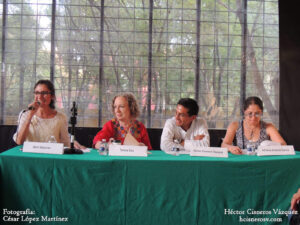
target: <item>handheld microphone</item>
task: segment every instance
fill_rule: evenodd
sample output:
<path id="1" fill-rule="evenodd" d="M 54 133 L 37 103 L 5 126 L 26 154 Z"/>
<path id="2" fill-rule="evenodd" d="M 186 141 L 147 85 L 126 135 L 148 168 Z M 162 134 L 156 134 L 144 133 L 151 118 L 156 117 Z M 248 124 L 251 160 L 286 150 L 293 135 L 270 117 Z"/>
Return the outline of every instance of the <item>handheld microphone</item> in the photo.
<path id="1" fill-rule="evenodd" d="M 31 106 L 26 109 L 28 110 L 35 110 L 35 107 L 33 106 Z M 37 101 L 37 104 L 40 105 L 40 103 L 41 102 Z"/>

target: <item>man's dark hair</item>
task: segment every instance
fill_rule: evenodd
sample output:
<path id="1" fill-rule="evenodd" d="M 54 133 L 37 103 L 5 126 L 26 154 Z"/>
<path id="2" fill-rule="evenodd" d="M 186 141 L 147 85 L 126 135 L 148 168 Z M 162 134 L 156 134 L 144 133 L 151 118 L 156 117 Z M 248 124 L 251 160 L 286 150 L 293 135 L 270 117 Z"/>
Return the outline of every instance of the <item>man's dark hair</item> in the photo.
<path id="1" fill-rule="evenodd" d="M 178 101 L 177 105 L 182 105 L 184 107 L 188 109 L 188 115 L 191 116 L 195 115 L 197 116 L 199 111 L 199 107 L 197 101 L 193 100 L 195 99 L 187 98 L 183 98 Z"/>

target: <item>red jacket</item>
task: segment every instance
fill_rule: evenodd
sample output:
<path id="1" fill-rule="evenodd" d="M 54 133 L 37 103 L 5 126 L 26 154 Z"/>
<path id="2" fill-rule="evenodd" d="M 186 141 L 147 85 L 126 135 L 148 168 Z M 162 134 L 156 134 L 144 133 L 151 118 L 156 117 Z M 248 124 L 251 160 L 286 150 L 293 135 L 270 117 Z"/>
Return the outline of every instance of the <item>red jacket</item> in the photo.
<path id="1" fill-rule="evenodd" d="M 119 122 L 115 119 L 113 119 L 105 123 L 103 127 L 97 134 L 94 138 L 93 141 L 93 147 L 95 147 L 95 145 L 98 141 L 102 141 L 102 139 L 106 139 L 107 143 L 108 142 L 110 138 L 114 138 L 116 140 L 120 140 L 122 144 L 123 144 L 125 137 L 127 133 L 124 129 L 124 128 L 120 126 Z M 145 144 L 148 148 L 150 150 L 152 149 L 148 134 L 146 129 L 144 125 L 140 122 L 136 120 L 135 120 L 133 125 L 130 129 L 130 133 L 135 137 L 137 141 Z"/>

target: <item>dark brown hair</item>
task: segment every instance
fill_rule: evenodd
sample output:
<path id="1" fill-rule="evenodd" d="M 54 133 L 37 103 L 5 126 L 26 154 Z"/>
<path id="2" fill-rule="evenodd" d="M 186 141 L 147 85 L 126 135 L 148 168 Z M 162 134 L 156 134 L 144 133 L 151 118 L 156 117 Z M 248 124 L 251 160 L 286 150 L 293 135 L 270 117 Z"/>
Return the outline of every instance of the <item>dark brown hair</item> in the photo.
<path id="1" fill-rule="evenodd" d="M 257 105 L 263 112 L 263 104 L 262 100 L 258 97 L 254 96 L 250 96 L 252 97 L 249 97 L 245 100 L 244 105 L 244 111 L 246 111 L 250 105 L 254 104 Z"/>

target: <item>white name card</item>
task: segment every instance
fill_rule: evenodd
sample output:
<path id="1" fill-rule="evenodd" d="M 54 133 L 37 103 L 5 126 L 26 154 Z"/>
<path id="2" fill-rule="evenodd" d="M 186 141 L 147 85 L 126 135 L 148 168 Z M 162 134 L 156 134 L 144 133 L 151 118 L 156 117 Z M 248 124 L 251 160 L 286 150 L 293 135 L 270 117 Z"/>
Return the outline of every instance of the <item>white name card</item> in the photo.
<path id="1" fill-rule="evenodd" d="M 24 142 L 23 148 L 23 152 L 39 153 L 54 154 L 63 154 L 64 152 L 64 145 L 61 143 L 55 143 L 37 142 Z"/>
<path id="2" fill-rule="evenodd" d="M 184 149 L 180 149 L 179 153 L 182 154 L 188 154 L 186 155 L 190 154 L 190 150 Z"/>
<path id="3" fill-rule="evenodd" d="M 260 156 L 277 155 L 295 155 L 294 147 L 291 145 L 285 145 L 283 146 L 259 146 L 257 151 L 257 155 Z"/>
<path id="4" fill-rule="evenodd" d="M 228 158 L 228 152 L 227 148 L 209 147 L 198 147 L 190 150 L 190 156 L 194 156 L 211 157 L 219 157 Z"/>
<path id="5" fill-rule="evenodd" d="M 139 156 L 146 157 L 148 156 L 147 151 L 147 146 L 142 146 L 124 145 L 115 145 L 111 144 L 110 146 L 109 144 L 109 155 L 112 156 Z"/>

